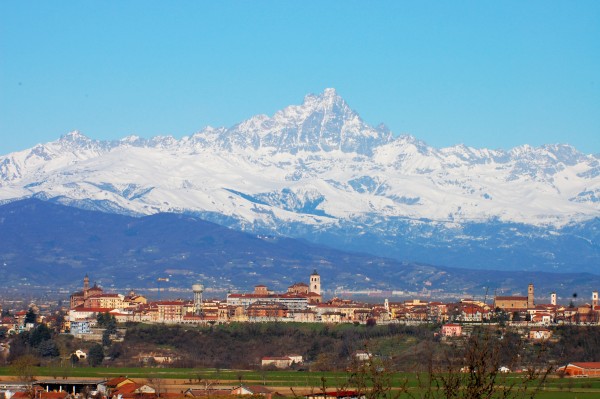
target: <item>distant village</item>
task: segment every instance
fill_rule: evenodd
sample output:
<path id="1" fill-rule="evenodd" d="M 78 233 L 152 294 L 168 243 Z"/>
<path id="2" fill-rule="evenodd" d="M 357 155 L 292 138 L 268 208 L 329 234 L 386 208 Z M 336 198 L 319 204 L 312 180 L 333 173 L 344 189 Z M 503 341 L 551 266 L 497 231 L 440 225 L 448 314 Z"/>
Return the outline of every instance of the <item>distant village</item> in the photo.
<path id="1" fill-rule="evenodd" d="M 274 292 L 264 285 L 257 285 L 251 293 L 229 293 L 225 300 L 204 299 L 204 285 L 192 284 L 189 299 L 149 301 L 145 296 L 130 292 L 126 294 L 106 292 L 85 275 L 81 290 L 70 294 L 68 311 L 64 317 L 40 314 L 39 309 L 22 310 L 7 316 L 4 311 L 0 324 L 9 334 L 30 330 L 41 323 L 86 341 L 102 341 L 106 327 L 99 324 L 108 317 L 122 327 L 128 323 L 206 325 L 246 322 L 346 323 L 371 325 L 396 323 L 409 325 L 435 324 L 439 339 L 448 341 L 468 335 L 478 323 L 515 326 L 531 341 L 542 341 L 552 339 L 552 326 L 564 324 L 575 325 L 600 326 L 600 309 L 598 291 L 592 291 L 589 304 L 558 304 L 556 293 L 551 293 L 549 303 L 536 302 L 534 284 L 527 285 L 527 296 L 494 296 L 490 302 L 467 299 L 449 303 L 412 299 L 399 302 L 366 303 L 340 298 L 323 299 L 321 277 L 315 269 L 308 277 L 307 282 L 298 282 L 288 287 L 286 292 Z M 138 398 L 141 392 L 149 398 L 157 398 L 155 388 L 123 378 L 95 384 L 92 389 L 103 392 L 103 396 L 118 399 Z M 79 393 L 87 383 L 57 381 L 38 382 L 35 397 L 41 399 L 63 399 L 67 397 L 81 397 Z M 260 359 L 260 366 L 281 369 L 304 364 L 303 355 L 288 353 L 281 356 L 265 356 Z M 600 362 L 583 363 L 570 363 L 557 370 L 567 376 L 600 376 Z M 238 385 L 222 389 L 225 395 L 257 395 L 269 397 L 273 393 L 264 387 Z M 150 357 L 154 364 L 168 364 L 172 361 L 167 354 L 140 354 L 140 362 Z M 0 388 L 8 399 L 20 399 L 21 388 L 9 385 Z M 356 351 L 352 356 L 359 361 L 368 361 L 373 355 L 367 351 Z M 73 355 L 82 360 L 90 355 L 78 349 Z M 191 388 L 184 396 L 198 396 Z M 306 399 L 321 399 L 310 395 L 306 395 Z M 32 323 L 31 315 L 36 315 L 36 320 Z M 338 399 L 334 394 L 329 399 Z"/>
<path id="2" fill-rule="evenodd" d="M 118 323 L 133 322 L 172 324 L 208 324 L 238 322 L 264 322 L 269 321 L 319 323 L 372 323 L 376 324 L 397 323 L 417 324 L 422 323 L 436 323 L 456 325 L 483 322 L 498 322 L 516 325 L 547 326 L 554 324 L 600 324 L 600 307 L 598 290 L 591 293 L 591 302 L 579 305 L 567 304 L 558 304 L 556 293 L 551 294 L 549 303 L 536 303 L 533 283 L 528 285 L 527 296 L 494 296 L 492 303 L 470 299 L 447 303 L 414 299 L 398 302 L 368 303 L 334 297 L 328 300 L 323 299 L 320 276 L 315 269 L 308 279 L 308 283 L 298 282 L 288 287 L 287 292 L 275 293 L 264 285 L 256 285 L 251 293 L 229 293 L 225 300 L 203 299 L 204 287 L 200 284 L 194 284 L 190 292 L 191 299 L 162 300 L 152 301 L 132 291 L 126 294 L 105 292 L 98 284 L 91 285 L 87 274 L 83 279 L 82 289 L 71 294 L 68 313 L 62 329 L 76 336 L 91 334 L 96 324 L 98 314 L 109 313 Z M 7 327 L 9 331 L 20 332 L 28 327 L 24 324 L 26 309 L 0 320 L 0 326 Z M 457 334 L 461 329 L 452 325 L 444 334 Z"/>
<path id="3" fill-rule="evenodd" d="M 591 293 L 591 302 L 582 305 L 558 304 L 556 293 L 551 294 L 549 303 L 538 303 L 535 299 L 534 284 L 528 284 L 526 296 L 494 296 L 492 303 L 470 299 L 449 303 L 413 299 L 400 302 L 367 303 L 335 297 L 325 301 L 322 294 L 320 276 L 315 269 L 308 277 L 307 283 L 299 282 L 288 287 L 287 292 L 275 293 L 264 285 L 256 285 L 251 293 L 229 293 L 225 300 L 203 299 L 204 287 L 200 284 L 194 284 L 190 292 L 192 299 L 162 300 L 152 301 L 132 291 L 126 294 L 105 292 L 98 284 L 91 285 L 87 274 L 83 279 L 82 289 L 71 294 L 68 313 L 61 328 L 80 338 L 93 335 L 99 314 L 109 314 L 119 323 L 134 322 L 172 324 L 221 324 L 235 322 L 260 322 L 275 321 L 282 322 L 375 324 L 398 323 L 412 324 L 431 323 L 442 324 L 441 334 L 445 336 L 461 335 L 464 325 L 485 322 L 493 322 L 532 327 L 530 332 L 538 338 L 544 338 L 551 331 L 543 327 L 555 324 L 579 324 L 598 325 L 600 321 L 600 309 L 597 290 Z M 0 326 L 4 326 L 10 331 L 19 332 L 28 328 L 25 322 L 26 310 L 1 319 Z"/>
<path id="4" fill-rule="evenodd" d="M 308 283 L 298 282 L 288 287 L 287 292 L 275 293 L 264 285 L 256 285 L 251 293 L 228 293 L 226 300 L 203 299 L 204 286 L 194 283 L 190 292 L 191 299 L 162 300 L 152 301 L 132 291 L 126 294 L 104 292 L 97 284 L 91 285 L 87 274 L 83 279 L 82 290 L 71 294 L 68 314 L 61 329 L 81 338 L 94 333 L 99 314 L 109 314 L 119 323 L 134 322 L 172 324 L 219 324 L 235 322 L 264 322 L 269 321 L 315 323 L 371 323 L 375 324 L 398 323 L 418 324 L 423 323 L 444 323 L 441 333 L 445 335 L 460 335 L 464 324 L 491 322 L 532 326 L 537 335 L 544 335 L 544 326 L 555 324 L 600 324 L 600 307 L 597 290 L 591 293 L 591 302 L 579 305 L 567 304 L 558 304 L 556 294 L 552 293 L 547 303 L 539 303 L 535 300 L 534 285 L 529 283 L 526 296 L 494 296 L 492 303 L 470 299 L 449 303 L 413 299 L 400 302 L 366 303 L 349 299 L 333 298 L 324 301 L 321 289 L 321 277 L 315 269 L 308 278 Z M 19 332 L 27 329 L 25 318 L 27 312 L 23 310 L 0 320 L 0 326 L 6 327 L 9 332 Z"/>

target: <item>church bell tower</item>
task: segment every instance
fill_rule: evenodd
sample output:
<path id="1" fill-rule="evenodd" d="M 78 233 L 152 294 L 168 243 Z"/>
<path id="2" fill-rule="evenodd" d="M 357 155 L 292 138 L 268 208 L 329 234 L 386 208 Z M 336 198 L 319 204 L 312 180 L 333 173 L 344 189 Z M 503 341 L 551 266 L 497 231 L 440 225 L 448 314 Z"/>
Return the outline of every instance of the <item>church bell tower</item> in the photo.
<path id="1" fill-rule="evenodd" d="M 534 307 L 534 286 L 531 282 L 528 286 L 527 305 L 528 309 L 533 309 Z"/>
<path id="2" fill-rule="evenodd" d="M 89 278 L 87 274 L 86 274 L 83 280 L 83 292 L 84 298 L 87 298 L 89 289 Z"/>
<path id="3" fill-rule="evenodd" d="M 320 277 L 316 270 L 316 268 L 310 276 L 310 279 L 309 292 L 314 293 L 321 295 L 321 284 Z"/>

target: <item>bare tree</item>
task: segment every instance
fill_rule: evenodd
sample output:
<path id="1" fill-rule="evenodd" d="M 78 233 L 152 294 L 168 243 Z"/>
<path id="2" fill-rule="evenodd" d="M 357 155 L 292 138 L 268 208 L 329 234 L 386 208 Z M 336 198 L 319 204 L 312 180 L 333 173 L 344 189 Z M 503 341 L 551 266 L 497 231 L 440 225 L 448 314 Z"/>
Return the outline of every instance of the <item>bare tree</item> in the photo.
<path id="1" fill-rule="evenodd" d="M 164 392 L 164 382 L 162 378 L 158 376 L 151 376 L 147 378 L 147 384 L 155 390 L 156 397 L 160 399 L 162 393 Z"/>
<path id="2" fill-rule="evenodd" d="M 432 352 L 428 360 L 426 373 L 418 376 L 420 393 L 412 396 L 427 399 L 485 399 L 498 398 L 502 399 L 523 398 L 532 398 L 536 396 L 551 370 L 551 366 L 546 365 L 543 358 L 545 352 L 544 347 L 529 360 L 522 373 L 509 375 L 505 370 L 522 367 L 521 362 L 524 352 L 524 344 L 522 340 L 512 341 L 497 335 L 489 328 L 483 328 L 469 337 L 462 340 L 455 341 L 438 352 Z"/>
<path id="3" fill-rule="evenodd" d="M 10 368 L 12 373 L 20 378 L 21 381 L 27 384 L 27 395 L 32 399 L 34 395 L 33 388 L 34 374 L 35 368 L 38 363 L 38 359 L 34 356 L 29 354 L 26 354 L 12 361 Z"/>
<path id="4" fill-rule="evenodd" d="M 406 378 L 400 382 L 399 386 L 394 387 L 394 375 L 390 364 L 379 358 L 372 357 L 367 360 L 362 361 L 354 359 L 350 368 L 350 375 L 347 386 L 357 391 L 357 396 L 369 399 L 395 399 L 408 392 L 408 379 Z M 346 387 L 341 388 L 346 390 Z"/>

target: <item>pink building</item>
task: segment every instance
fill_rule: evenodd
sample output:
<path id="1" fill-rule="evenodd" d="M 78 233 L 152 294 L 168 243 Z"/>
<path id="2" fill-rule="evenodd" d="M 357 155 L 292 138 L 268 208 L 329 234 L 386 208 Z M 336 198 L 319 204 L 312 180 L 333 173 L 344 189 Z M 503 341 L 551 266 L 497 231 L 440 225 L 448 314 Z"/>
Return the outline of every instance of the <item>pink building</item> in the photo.
<path id="1" fill-rule="evenodd" d="M 451 336 L 449 337 L 456 336 L 461 336 L 462 334 L 462 326 L 458 324 L 446 324 L 442 326 L 442 329 L 441 334 L 446 337 Z"/>

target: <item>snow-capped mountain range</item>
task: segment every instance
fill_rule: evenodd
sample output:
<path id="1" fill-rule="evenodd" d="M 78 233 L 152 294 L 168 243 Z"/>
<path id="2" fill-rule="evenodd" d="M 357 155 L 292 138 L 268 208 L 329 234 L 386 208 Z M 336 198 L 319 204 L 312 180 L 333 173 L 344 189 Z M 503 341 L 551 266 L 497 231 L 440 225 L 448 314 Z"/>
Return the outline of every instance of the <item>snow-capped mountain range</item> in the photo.
<path id="1" fill-rule="evenodd" d="M 212 221 L 241 229 L 302 237 L 342 247 L 363 235 L 378 236 L 390 248 L 396 245 L 395 240 L 430 240 L 439 242 L 487 240 L 482 235 L 466 233 L 465 226 L 494 224 L 533 231 L 545 236 L 600 217 L 600 156 L 583 154 L 569 145 L 521 146 L 507 151 L 469 148 L 463 145 L 437 149 L 411 136 L 395 136 L 383 126 L 373 127 L 366 124 L 333 89 L 326 89 L 322 94 L 306 96 L 302 105 L 289 106 L 272 116 L 258 115 L 229 128 L 206 128 L 191 136 L 178 139 L 169 136 L 146 139 L 132 136 L 116 141 L 96 141 L 76 131 L 64 135 L 59 140 L 0 157 L 0 201 L 6 202 L 29 197 L 35 197 L 86 208 L 133 215 L 144 215 L 162 212 L 194 213 Z"/>

